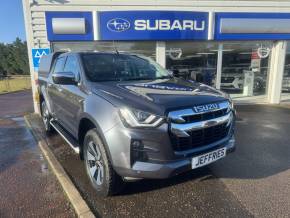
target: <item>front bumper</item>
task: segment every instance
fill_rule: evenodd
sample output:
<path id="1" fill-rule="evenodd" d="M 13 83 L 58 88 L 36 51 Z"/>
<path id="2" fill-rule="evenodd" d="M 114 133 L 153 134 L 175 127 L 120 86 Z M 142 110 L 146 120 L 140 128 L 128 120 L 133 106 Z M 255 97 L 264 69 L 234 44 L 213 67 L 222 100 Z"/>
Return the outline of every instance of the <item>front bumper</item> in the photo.
<path id="1" fill-rule="evenodd" d="M 191 156 L 180 160 L 161 163 L 139 162 L 140 161 L 135 162 L 131 169 L 119 168 L 117 167 L 116 169 L 119 174 L 126 178 L 127 177 L 131 179 L 145 178 L 150 179 L 162 179 L 171 177 L 188 171 L 192 170 L 191 166 L 192 166 L 191 162 L 192 158 L 217 149 L 225 147 L 228 154 L 234 151 L 236 147 L 235 146 L 235 139 L 233 135 L 227 142 L 226 144 L 218 146 L 215 146 L 211 149 L 206 152 Z"/>
<path id="2" fill-rule="evenodd" d="M 167 123 L 165 123 L 157 128 L 151 129 L 131 129 L 124 127 L 122 123 L 120 122 L 104 134 L 108 150 L 107 148 L 113 167 L 118 174 L 124 178 L 138 179 L 139 178 L 154 178 L 158 179 L 167 178 L 191 170 L 191 162 L 192 158 L 209 152 L 224 147 L 227 149 L 227 153 L 234 151 L 235 147 L 234 131 L 235 115 L 233 111 L 233 117 L 229 120 L 231 120 L 230 128 L 227 136 L 224 138 L 211 144 L 188 150 L 178 151 L 173 148 L 171 139 L 168 131 L 169 127 Z M 145 160 L 133 157 L 132 156 L 132 142 L 138 140 L 144 145 L 143 149 L 138 151 L 144 152 L 147 156 Z"/>

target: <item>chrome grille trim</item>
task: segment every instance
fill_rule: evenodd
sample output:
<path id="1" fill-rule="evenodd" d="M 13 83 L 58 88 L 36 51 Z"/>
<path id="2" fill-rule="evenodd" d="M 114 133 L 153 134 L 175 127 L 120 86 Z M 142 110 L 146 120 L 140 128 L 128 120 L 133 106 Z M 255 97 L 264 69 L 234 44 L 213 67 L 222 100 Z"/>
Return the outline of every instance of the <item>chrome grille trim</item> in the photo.
<path id="1" fill-rule="evenodd" d="M 218 105 L 218 107 L 206 106 L 211 104 L 199 105 L 207 109 L 205 111 L 201 110 L 200 111 L 196 110 L 197 105 L 187 109 L 170 112 L 168 115 L 170 137 L 173 148 L 175 152 L 189 152 L 207 149 L 210 146 L 216 145 L 224 140 L 228 137 L 232 130 L 233 123 L 235 118 L 235 115 L 232 109 L 230 101 L 221 101 L 223 102 L 212 103 Z"/>
<path id="2" fill-rule="evenodd" d="M 188 116 L 203 114 L 207 113 L 221 110 L 229 108 L 228 109 L 228 113 L 230 110 L 230 103 L 229 101 L 225 101 L 223 102 L 217 103 L 219 106 L 219 108 L 214 110 L 207 111 L 200 113 L 195 112 L 193 109 L 186 109 L 174 111 L 172 111 L 168 113 L 168 117 L 172 123 L 184 123 L 185 121 L 183 117 Z"/>
<path id="3" fill-rule="evenodd" d="M 198 122 L 182 124 L 174 123 L 171 124 L 171 132 L 177 136 L 180 137 L 188 137 L 190 136 L 187 132 L 206 128 L 222 124 L 227 123 L 227 127 L 231 122 L 233 118 L 233 116 L 232 111 L 224 116 L 213 119 Z"/>

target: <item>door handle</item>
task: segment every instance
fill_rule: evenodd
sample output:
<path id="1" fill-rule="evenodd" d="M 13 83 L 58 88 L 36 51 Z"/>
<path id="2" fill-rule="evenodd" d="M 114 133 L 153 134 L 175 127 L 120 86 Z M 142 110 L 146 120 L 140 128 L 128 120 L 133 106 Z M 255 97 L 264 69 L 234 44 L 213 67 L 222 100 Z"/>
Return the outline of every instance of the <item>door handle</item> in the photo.
<path id="1" fill-rule="evenodd" d="M 64 91 L 63 90 L 63 88 L 59 87 L 57 87 L 57 90 L 60 92 Z"/>

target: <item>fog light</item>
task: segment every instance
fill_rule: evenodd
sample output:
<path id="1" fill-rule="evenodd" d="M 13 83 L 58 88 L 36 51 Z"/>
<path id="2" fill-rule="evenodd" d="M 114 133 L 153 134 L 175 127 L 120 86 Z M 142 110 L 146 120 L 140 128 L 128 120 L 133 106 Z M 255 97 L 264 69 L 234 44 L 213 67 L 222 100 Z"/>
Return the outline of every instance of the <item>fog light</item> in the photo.
<path id="1" fill-rule="evenodd" d="M 141 161 L 143 162 L 148 160 L 148 157 L 146 151 L 144 149 L 144 145 L 141 140 L 132 140 L 131 143 L 131 165 L 132 165 L 137 161 Z"/>
<path id="2" fill-rule="evenodd" d="M 143 143 L 139 140 L 132 140 L 131 145 L 132 149 L 135 150 L 143 150 L 144 148 Z"/>

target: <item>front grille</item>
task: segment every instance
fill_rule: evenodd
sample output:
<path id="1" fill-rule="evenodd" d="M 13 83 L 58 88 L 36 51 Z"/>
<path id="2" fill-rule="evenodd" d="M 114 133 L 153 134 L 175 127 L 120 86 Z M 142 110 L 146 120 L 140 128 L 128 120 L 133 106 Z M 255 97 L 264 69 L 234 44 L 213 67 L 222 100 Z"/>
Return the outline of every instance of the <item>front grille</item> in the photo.
<path id="1" fill-rule="evenodd" d="M 234 81 L 235 77 L 222 77 L 221 79 L 221 83 L 232 83 Z"/>
<path id="2" fill-rule="evenodd" d="M 171 135 L 171 139 L 174 150 L 178 151 L 182 151 L 195 148 L 201 147 L 213 143 L 222 139 L 226 137 L 229 131 L 230 125 L 227 125 L 227 123 L 223 123 L 225 124 L 222 124 L 206 128 L 188 132 L 190 136 L 188 137 L 179 137 L 172 134 Z"/>
<path id="3" fill-rule="evenodd" d="M 202 121 L 208 120 L 224 116 L 227 112 L 228 108 L 225 108 L 225 109 L 214 111 L 206 113 L 201 114 L 197 114 L 186 116 L 182 116 L 186 123 L 190 123 Z"/>
<path id="4" fill-rule="evenodd" d="M 181 151 L 193 149 L 206 146 L 214 143 L 226 138 L 229 132 L 231 127 L 231 123 L 234 119 L 234 114 L 232 113 L 231 106 L 230 102 L 226 101 L 206 105 L 197 105 L 192 108 L 174 111 L 169 112 L 168 116 L 170 121 L 170 127 L 169 132 L 172 144 L 175 151 Z M 201 108 L 206 108 L 204 109 L 213 108 L 218 108 L 216 109 L 210 109 L 204 113 L 202 109 L 200 113 L 196 110 Z"/>

